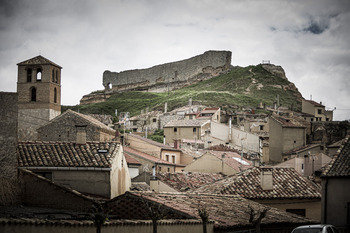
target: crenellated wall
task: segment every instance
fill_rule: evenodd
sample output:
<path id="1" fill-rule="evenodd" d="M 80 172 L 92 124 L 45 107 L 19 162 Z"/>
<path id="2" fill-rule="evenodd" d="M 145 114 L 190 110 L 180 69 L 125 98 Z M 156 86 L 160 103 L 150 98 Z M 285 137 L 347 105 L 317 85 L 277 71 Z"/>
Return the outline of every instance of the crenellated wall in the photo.
<path id="1" fill-rule="evenodd" d="M 175 62 L 155 66 L 145 69 L 140 69 L 117 72 L 113 72 L 106 70 L 103 74 L 103 84 L 107 93 L 133 89 L 140 90 L 153 90 L 158 89 L 154 86 L 170 86 L 171 89 L 177 88 L 181 86 L 210 78 L 226 71 L 231 67 L 231 59 L 232 53 L 229 51 L 208 51 L 203 54 L 187 59 Z"/>

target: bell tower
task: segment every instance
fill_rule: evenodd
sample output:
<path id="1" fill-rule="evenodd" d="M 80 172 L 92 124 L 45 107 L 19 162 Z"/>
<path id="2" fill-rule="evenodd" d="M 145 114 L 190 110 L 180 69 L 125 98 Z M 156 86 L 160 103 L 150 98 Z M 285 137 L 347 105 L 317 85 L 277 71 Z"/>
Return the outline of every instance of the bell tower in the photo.
<path id="1" fill-rule="evenodd" d="M 36 130 L 61 113 L 61 71 L 62 67 L 41 56 L 38 56 L 19 63 L 18 64 L 18 78 L 17 82 L 18 104 L 18 137 L 19 141 L 33 140 L 37 140 L 37 134 Z"/>

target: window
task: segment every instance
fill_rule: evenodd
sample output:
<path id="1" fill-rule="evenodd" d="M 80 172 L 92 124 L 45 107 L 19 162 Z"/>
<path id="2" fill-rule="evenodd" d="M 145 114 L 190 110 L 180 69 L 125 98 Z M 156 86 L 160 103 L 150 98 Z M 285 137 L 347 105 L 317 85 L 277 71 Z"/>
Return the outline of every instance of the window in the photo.
<path id="1" fill-rule="evenodd" d="M 169 155 L 166 155 L 166 161 L 169 161 Z"/>
<path id="2" fill-rule="evenodd" d="M 159 171 L 161 171 L 161 167 L 159 167 Z"/>
<path id="3" fill-rule="evenodd" d="M 260 131 L 264 130 L 264 125 L 259 125 L 259 129 Z"/>
<path id="4" fill-rule="evenodd" d="M 31 97 L 31 101 L 34 101 L 35 103 L 36 99 L 36 89 L 37 88 L 33 87 L 30 89 Z"/>
<path id="5" fill-rule="evenodd" d="M 39 67 L 37 70 L 36 79 L 36 81 L 40 82 L 42 79 L 42 71 Z"/>
<path id="6" fill-rule="evenodd" d="M 54 78 L 55 73 L 54 69 L 53 71 L 52 69 L 52 82 L 55 82 L 55 76 Z"/>
<path id="7" fill-rule="evenodd" d="M 196 128 L 193 128 L 193 133 L 196 133 Z"/>
<path id="8" fill-rule="evenodd" d="M 57 88 L 54 88 L 54 103 L 57 103 Z"/>
<path id="9" fill-rule="evenodd" d="M 58 83 L 58 70 L 56 70 L 55 82 Z"/>
<path id="10" fill-rule="evenodd" d="M 175 126 L 174 131 L 175 132 L 177 132 L 177 128 Z"/>
<path id="11" fill-rule="evenodd" d="M 153 122 L 155 123 L 156 122 L 156 118 L 153 118 Z"/>
<path id="12" fill-rule="evenodd" d="M 32 70 L 31 69 L 27 69 L 27 82 L 31 82 L 32 80 Z"/>
<path id="13" fill-rule="evenodd" d="M 176 163 L 176 159 L 175 155 L 172 155 L 172 163 Z"/>
<path id="14" fill-rule="evenodd" d="M 317 112 L 318 110 L 318 114 L 322 114 L 322 109 L 318 109 Z"/>
<path id="15" fill-rule="evenodd" d="M 170 172 L 170 168 L 167 168 L 167 171 Z"/>

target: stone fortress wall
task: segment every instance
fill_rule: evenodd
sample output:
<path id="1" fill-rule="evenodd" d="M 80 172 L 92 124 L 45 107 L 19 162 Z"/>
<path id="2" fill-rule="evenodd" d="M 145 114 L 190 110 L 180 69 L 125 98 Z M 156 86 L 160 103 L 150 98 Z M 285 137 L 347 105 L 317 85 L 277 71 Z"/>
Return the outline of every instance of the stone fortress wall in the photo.
<path id="1" fill-rule="evenodd" d="M 187 83 L 191 83 L 215 76 L 228 70 L 231 66 L 231 57 L 232 53 L 229 51 L 208 51 L 203 54 L 187 59 L 155 66 L 145 69 L 127 70 L 129 71 L 115 72 L 105 71 L 103 75 L 103 84 L 105 88 L 105 92 L 113 92 L 133 89 L 144 90 L 152 89 L 153 86 L 168 86 L 171 84 L 172 90 L 175 83 L 181 86 Z"/>

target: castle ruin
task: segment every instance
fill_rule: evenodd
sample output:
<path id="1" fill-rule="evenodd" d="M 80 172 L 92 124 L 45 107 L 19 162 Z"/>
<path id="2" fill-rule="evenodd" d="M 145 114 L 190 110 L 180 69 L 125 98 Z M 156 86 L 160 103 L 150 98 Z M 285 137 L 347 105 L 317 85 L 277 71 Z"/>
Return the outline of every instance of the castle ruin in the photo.
<path id="1" fill-rule="evenodd" d="M 164 92 L 202 81 L 226 72 L 231 68 L 231 59 L 232 53 L 229 51 L 206 51 L 205 53 L 188 59 L 154 66 L 150 68 L 130 70 L 119 72 L 113 72 L 106 70 L 103 74 L 103 79 L 104 93 L 101 93 L 85 95 L 80 102 L 82 104 L 105 101 L 112 94 L 118 92 L 131 90 L 138 91 Z"/>

